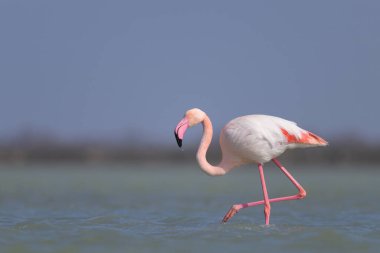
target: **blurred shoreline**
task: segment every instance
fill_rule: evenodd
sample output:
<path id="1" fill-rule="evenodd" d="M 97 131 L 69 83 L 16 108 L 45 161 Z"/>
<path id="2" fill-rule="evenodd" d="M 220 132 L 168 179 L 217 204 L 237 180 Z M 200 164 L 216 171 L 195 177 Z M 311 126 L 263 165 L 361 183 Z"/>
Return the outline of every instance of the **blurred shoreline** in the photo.
<path id="1" fill-rule="evenodd" d="M 175 142 L 162 144 L 154 143 L 138 142 L 136 139 L 132 140 L 121 140 L 117 141 L 108 139 L 104 140 L 86 140 L 64 141 L 52 137 L 31 135 L 25 136 L 25 135 L 0 141 L 0 164 L 27 163 L 113 163 L 148 163 L 152 162 L 167 163 L 176 163 L 194 162 L 197 145 L 188 143 L 185 151 L 181 151 L 177 146 Z M 282 159 L 291 163 L 320 164 L 366 164 L 375 165 L 380 164 L 380 142 L 371 143 L 363 141 L 361 138 L 330 138 L 329 146 L 325 147 L 298 149 L 290 150 L 282 155 Z M 215 139 L 207 155 L 211 163 L 216 163 L 221 157 L 220 147 Z"/>

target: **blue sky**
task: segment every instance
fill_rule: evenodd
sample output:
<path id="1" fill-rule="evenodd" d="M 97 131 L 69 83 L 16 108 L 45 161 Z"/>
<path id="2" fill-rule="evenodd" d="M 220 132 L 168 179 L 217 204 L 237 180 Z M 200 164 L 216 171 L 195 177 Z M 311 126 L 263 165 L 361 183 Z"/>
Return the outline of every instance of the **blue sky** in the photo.
<path id="1" fill-rule="evenodd" d="M 324 136 L 355 133 L 368 139 L 380 140 L 379 94 L 380 86 L 380 1 L 157 1 L 36 1 L 0 0 L 0 89 L 0 136 L 11 136 L 28 129 L 50 132 L 63 138 L 72 139 L 85 137 L 96 138 L 116 138 L 136 135 L 145 140 L 172 142 L 174 128 L 186 109 L 198 107 L 207 112 L 217 129 L 236 116 L 248 114 L 270 114 L 296 121 L 301 126 Z"/>

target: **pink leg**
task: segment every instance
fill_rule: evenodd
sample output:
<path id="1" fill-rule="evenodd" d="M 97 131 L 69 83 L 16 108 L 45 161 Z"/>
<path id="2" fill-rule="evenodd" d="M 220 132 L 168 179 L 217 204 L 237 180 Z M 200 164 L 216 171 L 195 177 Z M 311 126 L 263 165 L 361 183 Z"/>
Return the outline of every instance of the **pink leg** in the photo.
<path id="1" fill-rule="evenodd" d="M 277 159 L 272 159 L 272 161 L 277 165 L 275 166 L 279 167 L 282 171 L 296 187 L 299 191 L 298 195 L 290 196 L 288 197 L 292 197 L 292 199 L 301 199 L 306 197 L 306 192 L 304 189 L 294 178 Z M 287 200 L 292 200 L 290 199 L 284 199 Z"/>
<path id="2" fill-rule="evenodd" d="M 265 224 L 269 226 L 270 212 L 271 207 L 270 204 L 267 189 L 265 180 L 264 175 L 263 167 L 262 164 L 259 164 L 258 166 L 260 174 L 261 184 L 262 182 L 262 187 L 264 198 L 264 203 L 265 207 L 264 208 L 265 220 Z"/>
<path id="3" fill-rule="evenodd" d="M 273 159 L 272 161 L 274 162 L 289 179 L 296 187 L 299 191 L 300 192 L 296 195 L 289 196 L 270 199 L 269 198 L 269 203 L 290 200 L 302 199 L 306 197 L 306 192 L 304 189 L 294 178 L 280 163 L 277 159 Z M 226 222 L 236 214 L 240 209 L 265 204 L 265 197 L 264 195 L 264 200 L 259 201 L 233 205 L 231 209 L 229 211 L 225 216 L 222 222 Z"/>

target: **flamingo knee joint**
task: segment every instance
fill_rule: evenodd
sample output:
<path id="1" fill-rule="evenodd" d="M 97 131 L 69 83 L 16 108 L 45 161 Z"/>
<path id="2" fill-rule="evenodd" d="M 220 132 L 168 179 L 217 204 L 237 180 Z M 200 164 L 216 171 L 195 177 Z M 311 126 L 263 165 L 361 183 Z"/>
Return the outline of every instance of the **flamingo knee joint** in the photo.
<path id="1" fill-rule="evenodd" d="M 301 190 L 298 195 L 299 199 L 303 199 L 304 198 L 308 195 L 307 194 L 305 190 Z"/>

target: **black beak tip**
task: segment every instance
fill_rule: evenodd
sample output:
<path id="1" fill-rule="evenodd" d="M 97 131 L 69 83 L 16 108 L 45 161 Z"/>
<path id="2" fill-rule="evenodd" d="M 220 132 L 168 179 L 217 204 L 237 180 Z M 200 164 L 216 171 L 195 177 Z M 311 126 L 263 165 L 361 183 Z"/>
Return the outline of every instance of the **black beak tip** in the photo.
<path id="1" fill-rule="evenodd" d="M 182 139 L 179 138 L 177 133 L 175 132 L 174 132 L 178 146 L 181 148 L 182 146 Z"/>

